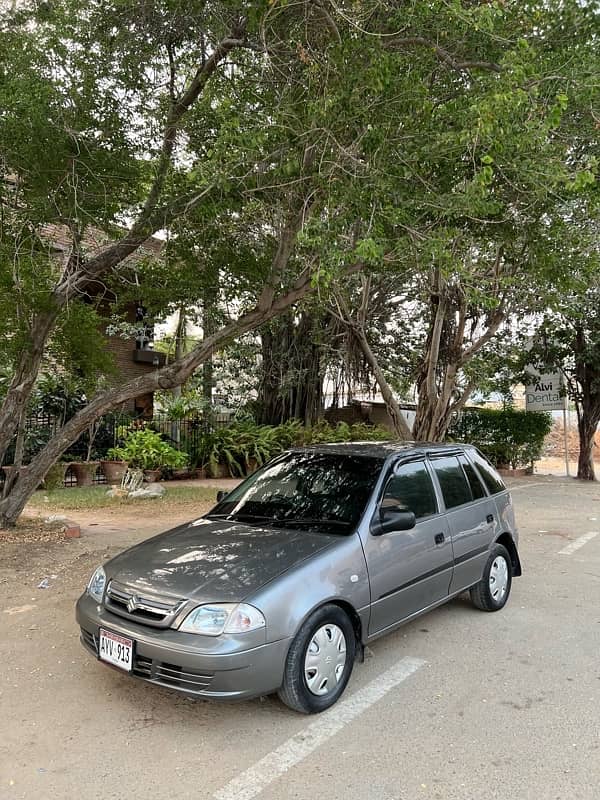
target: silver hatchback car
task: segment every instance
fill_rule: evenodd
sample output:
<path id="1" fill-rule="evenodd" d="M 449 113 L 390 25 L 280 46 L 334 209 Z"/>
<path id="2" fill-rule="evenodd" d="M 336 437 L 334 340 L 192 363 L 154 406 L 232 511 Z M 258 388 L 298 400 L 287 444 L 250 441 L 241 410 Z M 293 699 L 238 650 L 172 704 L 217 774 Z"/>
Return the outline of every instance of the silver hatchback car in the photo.
<path id="1" fill-rule="evenodd" d="M 196 697 L 225 700 L 240 699 L 277 692 L 287 706 L 304 713 L 320 712 L 335 703 L 346 687 L 355 662 L 368 643 L 468 589 L 477 608 L 494 612 L 506 605 L 513 577 L 522 574 L 511 496 L 496 471 L 474 447 L 461 445 L 355 443 L 317 446 L 288 451 L 245 480 L 205 516 L 138 544 L 96 569 L 76 606 L 82 644 L 99 660 L 136 677 Z"/>

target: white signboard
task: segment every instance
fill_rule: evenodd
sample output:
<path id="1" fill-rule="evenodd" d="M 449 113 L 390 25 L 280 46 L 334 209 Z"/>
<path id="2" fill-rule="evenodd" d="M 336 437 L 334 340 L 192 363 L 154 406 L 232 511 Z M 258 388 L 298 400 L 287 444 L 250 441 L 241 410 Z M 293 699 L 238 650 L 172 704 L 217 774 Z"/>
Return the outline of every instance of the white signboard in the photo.
<path id="1" fill-rule="evenodd" d="M 526 386 L 526 410 L 531 411 L 547 411 L 564 409 L 564 397 L 561 391 L 562 383 L 560 373 L 538 375 L 534 380 L 535 382 Z"/>

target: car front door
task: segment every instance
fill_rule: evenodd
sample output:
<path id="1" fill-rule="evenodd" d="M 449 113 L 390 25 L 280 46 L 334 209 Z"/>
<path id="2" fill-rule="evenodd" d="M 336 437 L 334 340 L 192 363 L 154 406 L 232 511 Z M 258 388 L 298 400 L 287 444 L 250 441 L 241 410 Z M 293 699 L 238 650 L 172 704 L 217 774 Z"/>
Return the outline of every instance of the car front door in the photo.
<path id="1" fill-rule="evenodd" d="M 367 534 L 363 543 L 370 578 L 371 596 L 370 634 L 380 633 L 394 624 L 447 597 L 452 576 L 453 560 L 449 530 L 444 515 L 440 514 L 432 478 L 424 459 L 419 459 L 397 465 L 385 484 L 375 516 L 372 531 L 377 531 L 376 522 L 383 507 L 414 512 L 417 524 L 412 529 L 392 531 L 379 535 Z"/>
<path id="2" fill-rule="evenodd" d="M 476 471 L 463 453 L 439 457 L 431 457 L 431 461 L 447 511 L 447 518 L 450 529 L 454 554 L 454 572 L 450 590 L 451 595 L 478 582 L 481 578 L 496 527 L 497 510 L 493 499 L 488 496 Z"/>

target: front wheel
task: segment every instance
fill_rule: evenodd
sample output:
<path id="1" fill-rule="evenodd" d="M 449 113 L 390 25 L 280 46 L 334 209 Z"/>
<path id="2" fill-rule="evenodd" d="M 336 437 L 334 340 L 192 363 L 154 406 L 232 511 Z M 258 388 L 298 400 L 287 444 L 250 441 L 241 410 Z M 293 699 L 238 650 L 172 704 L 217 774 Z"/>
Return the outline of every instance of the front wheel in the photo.
<path id="1" fill-rule="evenodd" d="M 287 656 L 282 687 L 279 691 L 279 697 L 287 706 L 302 713 L 318 713 L 332 706 L 343 693 L 352 672 L 356 649 L 356 639 L 354 629 L 348 615 L 338 606 L 326 605 L 314 612 L 303 624 L 292 643 Z"/>
<path id="2" fill-rule="evenodd" d="M 504 546 L 497 544 L 492 548 L 484 570 L 482 580 L 470 590 L 471 600 L 477 608 L 486 611 L 497 611 L 504 607 L 508 599 L 512 583 L 512 562 L 509 554 Z"/>

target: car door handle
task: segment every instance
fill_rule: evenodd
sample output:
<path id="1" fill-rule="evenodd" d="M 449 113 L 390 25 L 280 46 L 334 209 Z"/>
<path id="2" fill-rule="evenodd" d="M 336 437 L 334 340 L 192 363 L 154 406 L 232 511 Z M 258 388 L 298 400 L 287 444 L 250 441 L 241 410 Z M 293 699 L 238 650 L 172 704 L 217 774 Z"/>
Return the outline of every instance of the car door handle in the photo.
<path id="1" fill-rule="evenodd" d="M 435 535 L 434 539 L 436 544 L 438 544 L 438 545 L 443 543 L 445 539 L 444 533 L 439 533 Z"/>
<path id="2" fill-rule="evenodd" d="M 488 514 L 486 518 L 487 523 L 491 524 L 494 520 L 494 518 L 493 514 Z"/>

